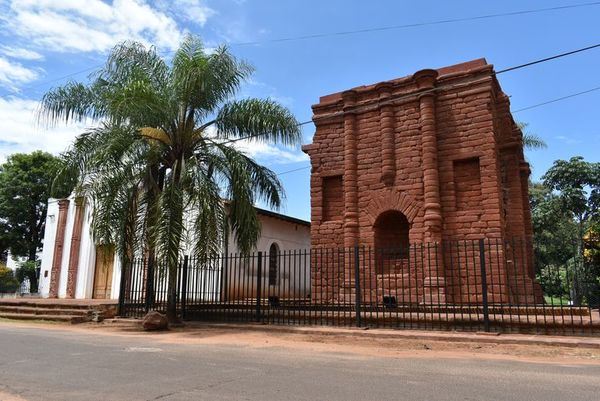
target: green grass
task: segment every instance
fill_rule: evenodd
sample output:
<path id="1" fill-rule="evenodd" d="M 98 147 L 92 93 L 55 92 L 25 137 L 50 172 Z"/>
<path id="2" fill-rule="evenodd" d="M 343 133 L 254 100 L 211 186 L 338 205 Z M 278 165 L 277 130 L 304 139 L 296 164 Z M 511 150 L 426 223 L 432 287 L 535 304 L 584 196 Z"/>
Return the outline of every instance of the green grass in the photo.
<path id="1" fill-rule="evenodd" d="M 567 298 L 565 298 L 553 296 L 544 295 L 545 303 L 548 305 L 569 305 L 570 300 Z"/>

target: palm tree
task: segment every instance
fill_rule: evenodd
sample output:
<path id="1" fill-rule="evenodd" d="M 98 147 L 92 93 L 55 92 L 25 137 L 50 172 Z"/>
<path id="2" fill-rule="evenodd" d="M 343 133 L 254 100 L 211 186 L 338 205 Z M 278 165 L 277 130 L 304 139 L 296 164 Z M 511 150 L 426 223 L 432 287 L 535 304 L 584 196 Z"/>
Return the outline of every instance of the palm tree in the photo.
<path id="1" fill-rule="evenodd" d="M 193 241 L 195 257 L 206 258 L 218 252 L 226 228 L 231 229 L 241 252 L 250 252 L 258 240 L 261 228 L 253 205 L 259 199 L 275 209 L 282 204 L 283 189 L 275 174 L 234 147 L 234 142 L 243 139 L 289 145 L 299 144 L 301 136 L 298 123 L 290 111 L 272 100 L 249 98 L 235 101 L 234 96 L 253 70 L 247 63 L 237 60 L 224 46 L 208 54 L 197 37 L 187 36 L 169 64 L 152 48 L 148 49 L 139 43 L 126 42 L 115 47 L 103 68 L 93 75 L 89 84 L 71 83 L 49 91 L 42 99 L 38 118 L 48 123 L 91 120 L 99 122 L 99 126 L 80 135 L 65 156 L 64 168 L 56 181 L 61 182 L 77 179 L 76 191 L 93 203 L 92 230 L 97 242 L 115 245 L 125 268 L 133 256 L 143 254 L 156 259 L 168 274 L 167 314 L 170 321 L 176 320 L 176 269 L 183 241 L 188 236 Z M 229 199 L 226 211 L 222 198 Z"/>
<path id="2" fill-rule="evenodd" d="M 524 122 L 517 122 L 518 128 L 523 131 L 523 145 L 525 149 L 530 150 L 543 149 L 547 148 L 547 144 L 542 138 L 535 134 L 525 131 L 525 130 L 529 124 Z"/>

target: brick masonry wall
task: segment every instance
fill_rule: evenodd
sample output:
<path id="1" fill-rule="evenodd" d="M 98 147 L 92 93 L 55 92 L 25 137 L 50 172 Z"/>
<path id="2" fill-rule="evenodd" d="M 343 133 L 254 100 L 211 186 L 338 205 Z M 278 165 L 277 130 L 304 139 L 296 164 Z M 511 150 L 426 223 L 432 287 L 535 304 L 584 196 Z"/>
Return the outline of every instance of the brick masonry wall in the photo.
<path id="1" fill-rule="evenodd" d="M 313 248 L 363 245 L 373 247 L 376 242 L 375 221 L 388 210 L 402 213 L 409 222 L 409 243 L 439 242 L 445 240 L 459 240 L 531 238 L 531 221 L 526 191 L 529 169 L 523 155 L 522 135 L 510 114 L 508 99 L 492 74 L 493 67 L 480 59 L 436 70 L 423 70 L 411 76 L 324 96 L 313 108 L 316 128 L 313 143 L 302 148 L 311 157 L 311 240 Z M 494 282 L 489 295 L 498 298 L 518 297 L 516 289 L 507 284 L 509 276 L 528 290 L 533 285 L 532 250 L 529 246 L 518 258 L 506 256 L 510 251 L 501 250 L 491 255 L 490 279 Z M 443 260 L 433 272 L 422 272 L 418 286 L 430 287 L 443 298 L 460 293 L 458 281 L 468 283 L 467 276 L 476 277 L 478 266 L 467 267 L 470 254 L 455 260 Z M 401 260 L 398 270 L 419 268 Z M 315 277 L 326 274 L 325 267 L 315 266 Z M 374 267 L 370 282 L 386 279 L 376 276 Z M 352 280 L 351 274 L 347 272 L 346 284 Z"/>

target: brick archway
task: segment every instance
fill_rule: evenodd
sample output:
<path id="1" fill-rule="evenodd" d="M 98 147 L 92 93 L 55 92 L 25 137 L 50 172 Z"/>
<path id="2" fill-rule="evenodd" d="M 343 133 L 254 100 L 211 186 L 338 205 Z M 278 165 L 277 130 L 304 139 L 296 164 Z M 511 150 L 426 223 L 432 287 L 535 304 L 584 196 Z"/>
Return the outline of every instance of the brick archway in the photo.
<path id="1" fill-rule="evenodd" d="M 405 215 L 397 210 L 388 210 L 378 216 L 373 226 L 375 261 L 378 274 L 394 272 L 396 268 L 401 267 L 406 263 L 409 255 L 409 249 L 410 245 L 409 238 L 410 225 Z"/>
<path id="2" fill-rule="evenodd" d="M 365 211 L 367 217 L 371 226 L 373 226 L 380 215 L 385 212 L 392 211 L 397 211 L 403 214 L 407 219 L 409 224 L 412 224 L 419 211 L 419 207 L 412 197 L 406 193 L 395 190 L 381 190 L 374 193 Z"/>

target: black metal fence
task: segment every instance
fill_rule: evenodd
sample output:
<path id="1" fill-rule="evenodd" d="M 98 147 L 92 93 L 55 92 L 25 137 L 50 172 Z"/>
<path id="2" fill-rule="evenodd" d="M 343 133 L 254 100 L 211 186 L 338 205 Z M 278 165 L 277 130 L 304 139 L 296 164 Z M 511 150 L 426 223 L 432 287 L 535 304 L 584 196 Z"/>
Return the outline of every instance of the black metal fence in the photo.
<path id="1" fill-rule="evenodd" d="M 600 335 L 600 270 L 595 259 L 584 252 L 577 252 L 563 263 L 534 263 L 533 245 L 525 241 L 504 241 L 497 239 L 447 241 L 440 244 L 414 244 L 401 249 L 376 249 L 365 247 L 283 251 L 273 254 L 258 252 L 249 255 L 229 254 L 212 258 L 202 263 L 188 256 L 182 257 L 178 266 L 176 294 L 178 315 L 185 320 L 230 321 L 246 321 L 268 323 L 481 331 Z M 149 310 L 166 311 L 168 273 L 161 261 L 136 260 L 124 270 L 119 313 L 124 316 L 141 317 Z"/>

